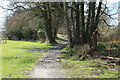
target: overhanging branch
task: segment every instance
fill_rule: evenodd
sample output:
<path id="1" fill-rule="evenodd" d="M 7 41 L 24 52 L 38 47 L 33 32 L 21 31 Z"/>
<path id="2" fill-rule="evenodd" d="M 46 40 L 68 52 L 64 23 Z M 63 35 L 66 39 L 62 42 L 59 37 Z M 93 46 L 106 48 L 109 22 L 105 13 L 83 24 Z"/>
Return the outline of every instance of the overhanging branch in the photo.
<path id="1" fill-rule="evenodd" d="M 109 27 L 113 27 L 107 23 L 105 19 L 101 19 L 98 21 L 102 21 Z"/>

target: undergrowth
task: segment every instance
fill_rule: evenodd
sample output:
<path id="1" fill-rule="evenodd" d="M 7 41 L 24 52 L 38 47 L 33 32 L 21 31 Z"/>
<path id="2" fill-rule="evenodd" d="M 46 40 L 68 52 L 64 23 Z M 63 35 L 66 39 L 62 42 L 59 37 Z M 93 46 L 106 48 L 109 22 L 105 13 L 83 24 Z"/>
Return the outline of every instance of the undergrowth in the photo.
<path id="1" fill-rule="evenodd" d="M 83 58 L 85 59 L 81 58 L 75 56 L 78 54 L 84 54 L 79 52 L 82 52 L 80 51 L 77 52 L 76 50 L 79 50 L 77 49 L 82 50 L 78 47 L 74 48 L 75 49 L 70 49 L 66 47 L 67 48 L 62 49 L 64 50 L 61 50 L 65 52 L 61 55 L 62 57 L 61 56 L 62 61 L 61 59 L 61 64 L 63 68 L 66 72 L 71 78 L 116 78 L 120 77 L 118 75 L 118 70 L 119 66 L 116 65 L 116 66 L 111 65 L 107 64 L 107 60 L 98 59 L 88 58 Z M 110 48 L 112 45 L 112 48 L 116 46 L 117 45 L 118 45 L 117 43 L 109 42 L 99 42 L 98 45 L 98 50 L 96 54 L 99 53 L 103 53 L 98 55 L 110 56 L 109 55 L 114 57 L 118 57 L 118 52 L 116 48 L 114 51 L 112 51 L 110 52 L 115 54 L 111 54 L 111 55 L 106 52 L 106 47 L 107 49 L 110 45 Z M 120 47 L 120 46 L 117 46 L 117 48 Z"/>

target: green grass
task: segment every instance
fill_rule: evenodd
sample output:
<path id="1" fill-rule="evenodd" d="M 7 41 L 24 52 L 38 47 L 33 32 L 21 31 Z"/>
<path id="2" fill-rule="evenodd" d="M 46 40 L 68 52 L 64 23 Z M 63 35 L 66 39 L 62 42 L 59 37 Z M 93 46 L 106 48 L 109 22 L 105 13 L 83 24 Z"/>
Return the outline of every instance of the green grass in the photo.
<path id="1" fill-rule="evenodd" d="M 36 48 L 45 49 L 49 49 L 51 47 L 50 44 L 37 42 L 21 41 L 13 41 L 9 40 L 7 43 L 1 44 L 0 45 L 2 45 L 2 77 L 5 78 L 23 78 L 28 77 L 29 71 L 33 69 L 35 64 L 41 56 L 41 52 L 42 53 L 44 52 L 38 51 L 24 51 L 27 50 L 34 50 Z"/>
<path id="2" fill-rule="evenodd" d="M 106 62 L 105 61 L 98 59 L 88 60 L 82 61 L 78 61 L 67 59 L 62 59 L 61 63 L 63 68 L 66 72 L 67 74 L 68 72 L 68 75 L 72 78 L 118 78 L 118 72 L 117 68 L 116 68 L 112 66 L 108 66 L 101 64 L 100 63 L 100 62 L 104 63 L 102 62 Z"/>
<path id="3" fill-rule="evenodd" d="M 62 41 L 58 39 L 56 40 L 58 43 Z"/>
<path id="4" fill-rule="evenodd" d="M 75 54 L 75 53 L 74 49 L 70 50 L 69 48 L 66 48 L 62 49 L 62 51 L 67 52 L 62 54 L 63 58 L 62 56 L 61 59 L 62 57 L 61 64 L 63 68 L 66 72 L 71 78 L 118 78 L 118 66 L 114 66 L 110 65 L 107 64 L 107 60 L 95 59 L 79 59 L 75 57 L 77 56 L 70 56 L 71 54 Z M 99 47 L 98 52 L 103 54 L 100 54 L 106 56 L 119 57 L 118 53 L 118 49 L 116 49 L 109 51 L 109 55 L 105 48 L 108 47 L 115 47 L 113 46 L 118 45 L 119 48 L 120 46 L 120 45 L 116 44 L 118 43 L 110 42 L 99 42 L 98 45 Z"/>

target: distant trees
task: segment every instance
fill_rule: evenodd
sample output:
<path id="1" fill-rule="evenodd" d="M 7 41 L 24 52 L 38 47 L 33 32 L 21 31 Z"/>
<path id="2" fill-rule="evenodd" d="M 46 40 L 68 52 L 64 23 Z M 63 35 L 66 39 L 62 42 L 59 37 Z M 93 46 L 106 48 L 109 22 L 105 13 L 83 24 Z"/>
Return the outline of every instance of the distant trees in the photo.
<path id="1" fill-rule="evenodd" d="M 38 39 L 37 32 L 38 30 L 44 26 L 42 20 L 42 18 L 40 21 L 39 17 L 35 17 L 29 12 L 24 12 L 24 10 L 19 10 L 15 11 L 13 15 L 9 17 L 8 18 L 6 22 L 6 29 L 7 35 L 9 39 L 13 39 L 20 40 L 22 39 L 31 40 L 29 39 L 34 40 Z M 39 24 L 40 23 L 42 24 Z"/>
<path id="2" fill-rule="evenodd" d="M 21 3 L 27 5 L 27 9 L 23 8 L 24 6 L 22 5 L 21 4 L 22 8 L 19 6 L 15 4 L 20 4 L 18 3 L 13 3 L 14 7 L 18 9 L 13 13 L 13 15 L 7 19 L 6 24 L 6 28 L 8 35 L 9 38 L 14 37 L 18 38 L 19 40 L 22 39 L 36 39 L 41 37 L 42 39 L 44 36 L 44 40 L 48 40 L 49 42 L 54 44 L 55 43 L 56 43 L 55 39 L 57 36 L 58 26 L 59 28 L 60 23 L 62 23 L 63 16 L 62 15 L 61 13 L 60 15 L 60 10 L 58 6 L 56 6 L 60 3 Z M 42 34 L 44 33 L 43 37 L 39 35 L 42 33 L 40 31 L 42 30 L 43 31 Z M 15 33 L 16 32 L 18 33 Z"/>

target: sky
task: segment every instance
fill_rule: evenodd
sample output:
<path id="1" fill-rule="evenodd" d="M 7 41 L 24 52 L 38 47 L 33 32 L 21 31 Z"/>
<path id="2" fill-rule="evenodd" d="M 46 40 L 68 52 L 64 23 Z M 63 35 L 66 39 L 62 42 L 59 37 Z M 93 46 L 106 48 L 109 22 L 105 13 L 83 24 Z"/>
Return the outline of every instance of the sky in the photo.
<path id="1" fill-rule="evenodd" d="M 6 18 L 7 12 L 5 12 L 5 10 L 0 7 L 0 28 L 4 26 L 4 23 Z M 0 6 L 7 7 L 7 6 L 9 3 L 9 1 L 2 2 L 4 1 L 2 0 L 0 0 Z"/>
<path id="2" fill-rule="evenodd" d="M 11 12 L 9 11 L 5 12 L 5 10 L 0 7 L 0 31 L 1 29 L 4 25 L 6 18 L 6 16 Z M 112 6 L 110 5 L 115 5 L 116 7 L 116 9 L 114 9 L 110 12 L 111 14 L 115 13 L 118 7 L 118 4 L 119 0 L 107 0 L 107 3 L 110 8 Z M 8 3 L 9 5 L 9 0 L 0 0 L 0 6 L 6 7 L 7 8 Z M 112 21 L 111 24 L 114 24 L 116 22 Z M 17 0 L 20 1 L 22 0 Z M 118 15 L 114 16 L 115 17 Z M 16 0 L 12 0 L 14 1 Z M 30 1 L 28 0 L 26 0 L 28 1 Z M 33 0 L 30 0 L 31 1 Z M 98 0 L 98 1 L 99 1 L 100 0 Z"/>

